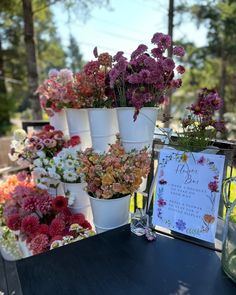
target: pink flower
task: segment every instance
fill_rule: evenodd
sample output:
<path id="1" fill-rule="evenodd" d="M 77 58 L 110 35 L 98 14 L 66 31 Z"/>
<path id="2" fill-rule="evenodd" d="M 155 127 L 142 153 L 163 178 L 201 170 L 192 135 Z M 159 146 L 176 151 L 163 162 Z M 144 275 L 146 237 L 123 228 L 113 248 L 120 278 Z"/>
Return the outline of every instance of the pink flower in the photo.
<path id="1" fill-rule="evenodd" d="M 32 251 L 34 255 L 37 254 L 44 252 L 49 246 L 49 239 L 47 235 L 43 234 L 37 234 L 31 241 L 29 247 Z"/>
<path id="2" fill-rule="evenodd" d="M 31 216 L 27 216 L 22 219 L 21 228 L 21 230 L 25 233 L 29 235 L 33 234 L 37 232 L 39 228 L 39 221 L 38 217 L 37 217 L 33 215 L 29 215 Z"/>
<path id="3" fill-rule="evenodd" d="M 83 71 L 84 69 L 85 74 L 89 76 L 92 75 L 93 75 L 98 72 L 99 68 L 99 64 L 98 61 L 91 61 L 89 62 L 85 65 Z"/>
<path id="4" fill-rule="evenodd" d="M 49 233 L 51 237 L 58 235 L 61 235 L 63 232 L 65 228 L 65 224 L 64 220 L 63 220 L 59 218 L 54 218 L 56 219 L 53 219 L 49 227 Z"/>
<path id="5" fill-rule="evenodd" d="M 19 230 L 21 226 L 21 219 L 19 215 L 20 214 L 13 214 L 8 217 L 6 222 L 8 227 L 12 230 Z"/>
<path id="6" fill-rule="evenodd" d="M 30 213 L 34 211 L 36 206 L 35 205 L 35 197 L 28 196 L 30 197 L 27 197 L 23 199 L 23 203 L 22 206 L 25 211 L 29 213 Z"/>
<path id="7" fill-rule="evenodd" d="M 37 197 L 35 201 L 36 209 L 43 214 L 47 214 L 50 211 L 52 207 L 52 198 L 46 191 L 42 191 L 42 194 Z"/>
<path id="8" fill-rule="evenodd" d="M 183 47 L 179 46 L 177 46 L 173 48 L 173 55 L 180 56 L 178 57 L 183 57 L 185 55 L 185 51 Z"/>
<path id="9" fill-rule="evenodd" d="M 51 69 L 48 74 L 49 79 L 53 79 L 57 78 L 57 77 L 59 73 L 60 72 L 56 69 Z"/>
<path id="10" fill-rule="evenodd" d="M 17 175 L 16 174 L 18 180 L 21 181 L 25 181 L 28 177 L 29 176 L 27 172 L 25 171 L 20 171 L 22 172 L 18 172 Z"/>
<path id="11" fill-rule="evenodd" d="M 158 207 L 164 207 L 166 205 L 166 201 L 162 198 L 159 198 L 158 201 Z"/>

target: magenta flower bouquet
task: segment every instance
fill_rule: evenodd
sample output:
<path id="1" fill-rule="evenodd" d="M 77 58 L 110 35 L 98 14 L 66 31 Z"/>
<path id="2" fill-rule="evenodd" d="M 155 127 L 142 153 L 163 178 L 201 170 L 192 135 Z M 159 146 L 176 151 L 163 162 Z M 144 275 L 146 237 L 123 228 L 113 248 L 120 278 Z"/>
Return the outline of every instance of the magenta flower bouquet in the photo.
<path id="1" fill-rule="evenodd" d="M 178 135 L 177 141 L 172 144 L 177 144 L 178 148 L 187 151 L 200 151 L 204 149 L 211 144 L 212 140 L 216 138 L 217 132 L 223 132 L 227 129 L 225 129 L 224 121 L 216 120 L 214 116 L 216 111 L 217 111 L 223 106 L 223 102 L 218 93 L 214 90 L 209 90 L 206 88 L 204 88 L 199 92 L 197 101 L 187 108 L 190 112 L 188 116 L 181 121 L 182 128 L 183 132 Z"/>
<path id="2" fill-rule="evenodd" d="M 113 58 L 113 65 L 111 70 L 109 73 L 110 86 L 114 91 L 117 106 L 122 107 L 135 107 L 134 119 L 136 119 L 140 109 L 143 107 L 149 107 L 158 106 L 167 101 L 166 94 L 167 90 L 181 87 L 183 81 L 175 75 L 183 74 L 185 70 L 181 65 L 177 66 L 172 58 L 164 56 L 165 50 L 171 47 L 171 36 L 160 33 L 155 33 L 151 40 L 155 47 L 149 52 L 147 46 L 143 44 L 139 45 L 137 49 L 132 53 L 129 61 L 123 55 L 122 51 L 118 52 Z M 182 47 L 173 47 L 173 54 L 180 57 L 184 56 L 185 52 Z"/>

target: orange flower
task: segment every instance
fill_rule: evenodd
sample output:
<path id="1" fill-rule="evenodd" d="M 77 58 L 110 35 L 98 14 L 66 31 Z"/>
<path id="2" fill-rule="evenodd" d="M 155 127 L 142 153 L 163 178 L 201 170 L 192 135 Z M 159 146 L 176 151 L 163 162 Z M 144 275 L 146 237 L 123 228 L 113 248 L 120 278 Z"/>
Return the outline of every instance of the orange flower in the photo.
<path id="1" fill-rule="evenodd" d="M 105 174 L 104 176 L 103 174 L 102 181 L 102 185 L 112 185 L 110 184 L 114 183 L 115 180 L 112 174 Z"/>
<path id="2" fill-rule="evenodd" d="M 209 224 L 213 224 L 215 221 L 215 217 L 209 214 L 205 214 L 204 217 L 204 221 Z"/>

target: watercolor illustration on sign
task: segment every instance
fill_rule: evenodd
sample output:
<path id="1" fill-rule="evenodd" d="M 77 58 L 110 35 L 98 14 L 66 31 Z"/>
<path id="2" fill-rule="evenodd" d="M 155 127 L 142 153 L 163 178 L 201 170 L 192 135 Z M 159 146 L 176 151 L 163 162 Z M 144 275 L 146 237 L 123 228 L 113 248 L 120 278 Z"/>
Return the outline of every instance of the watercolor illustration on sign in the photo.
<path id="1" fill-rule="evenodd" d="M 216 155 L 201 153 L 186 152 L 169 149 L 162 149 L 160 152 L 157 175 L 156 192 L 154 201 L 153 218 L 153 224 L 167 228 L 171 230 L 209 242 L 214 243 L 221 190 L 225 157 L 221 155 Z"/>

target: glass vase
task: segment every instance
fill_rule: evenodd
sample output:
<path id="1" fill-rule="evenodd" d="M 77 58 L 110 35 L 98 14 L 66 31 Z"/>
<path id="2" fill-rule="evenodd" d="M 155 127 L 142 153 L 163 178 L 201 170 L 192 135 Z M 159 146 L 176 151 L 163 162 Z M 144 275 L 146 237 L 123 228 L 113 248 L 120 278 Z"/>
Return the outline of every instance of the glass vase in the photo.
<path id="1" fill-rule="evenodd" d="M 144 210 L 140 209 L 136 209 L 135 213 L 131 214 L 131 221 L 130 226 L 131 232 L 137 235 L 137 236 L 141 236 L 145 234 L 145 230 L 149 227 L 149 217 L 145 212 L 144 214 Z"/>
<path id="2" fill-rule="evenodd" d="M 225 273 L 236 283 L 236 198 L 234 201 L 230 201 L 229 197 L 228 196 L 229 189 L 232 182 L 236 183 L 236 177 L 232 178 L 230 178 L 226 180 L 224 186 L 224 190 L 225 204 L 227 209 L 225 222 L 223 239 L 222 258 L 222 267 Z"/>

